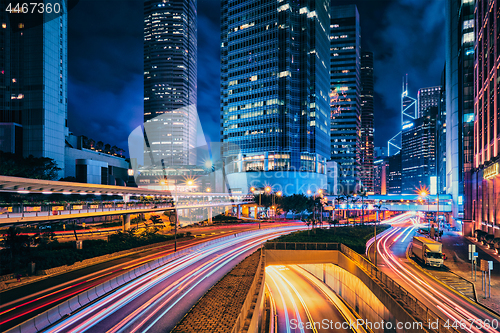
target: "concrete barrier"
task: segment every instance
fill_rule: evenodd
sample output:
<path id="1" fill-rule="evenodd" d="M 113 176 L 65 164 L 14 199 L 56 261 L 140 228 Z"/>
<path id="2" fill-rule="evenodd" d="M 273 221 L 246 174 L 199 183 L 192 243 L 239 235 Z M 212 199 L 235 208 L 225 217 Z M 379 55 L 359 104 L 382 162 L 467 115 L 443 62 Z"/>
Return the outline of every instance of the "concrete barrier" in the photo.
<path id="1" fill-rule="evenodd" d="M 59 320 L 61 317 L 60 313 L 59 312 L 58 307 L 53 307 L 55 308 L 52 308 L 46 312 L 47 314 L 48 321 L 52 324 Z"/>
<path id="2" fill-rule="evenodd" d="M 96 292 L 95 289 L 95 287 L 92 288 L 87 291 L 87 294 L 90 302 L 94 300 L 99 297 Z"/>
<path id="3" fill-rule="evenodd" d="M 38 330 L 35 326 L 34 323 L 34 319 L 32 319 L 20 325 L 17 332 L 24 333 L 34 333 L 38 332 Z"/>
<path id="4" fill-rule="evenodd" d="M 68 307 L 70 308 L 71 312 L 73 312 L 80 308 L 82 306 L 79 302 L 78 297 L 78 295 L 68 300 Z"/>
<path id="5" fill-rule="evenodd" d="M 36 329 L 40 331 L 41 330 L 46 327 L 50 325 L 50 323 L 46 314 L 47 313 L 45 313 L 32 319 L 34 319 L 34 325 Z"/>

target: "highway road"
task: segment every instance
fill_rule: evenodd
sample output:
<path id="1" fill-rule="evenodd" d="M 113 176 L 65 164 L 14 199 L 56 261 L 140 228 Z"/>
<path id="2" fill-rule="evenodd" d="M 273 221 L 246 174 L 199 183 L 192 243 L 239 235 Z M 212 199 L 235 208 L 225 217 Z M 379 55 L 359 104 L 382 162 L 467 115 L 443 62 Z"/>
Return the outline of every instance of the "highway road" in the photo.
<path id="1" fill-rule="evenodd" d="M 0 293 L 0 331 L 4 331 L 33 317 L 70 298 L 79 293 L 112 279 L 145 263 L 167 255 L 173 253 L 174 243 L 169 243 L 143 252 L 137 253 L 95 265 L 58 275 Z M 178 251 L 205 242 L 236 233 L 252 230 L 258 230 L 258 224 L 241 224 L 234 226 L 229 226 L 194 228 L 187 228 L 195 235 L 204 236 L 193 239 L 185 239 L 178 241 Z M 262 228 L 276 227 L 275 223 L 263 223 Z M 292 224 L 277 224 L 281 225 L 294 225 Z M 302 227 L 302 223 L 296 225 Z"/>
<path id="2" fill-rule="evenodd" d="M 451 290 L 413 265 L 407 258 L 407 250 L 417 229 L 425 225 L 420 225 L 417 217 L 406 216 L 402 221 L 393 224 L 393 228 L 378 239 L 377 244 L 378 260 L 378 266 L 381 270 L 398 283 L 429 308 L 454 327 L 463 332 L 475 333 L 482 332 L 500 332 L 500 317 L 467 298 Z M 373 245 L 369 254 L 373 256 Z"/>
<path id="3" fill-rule="evenodd" d="M 271 333 L 280 332 L 284 333 L 299 332 L 364 332 L 362 327 L 349 326 L 349 323 L 355 323 L 356 319 L 345 305 L 328 287 L 315 277 L 296 265 L 266 267 L 266 287 L 270 294 L 271 314 L 272 318 L 270 328 Z"/>
<path id="4" fill-rule="evenodd" d="M 130 282 L 92 304 L 79 310 L 52 327 L 45 330 L 47 332 L 158 332 L 163 332 L 171 330 L 175 325 L 206 291 L 240 261 L 267 240 L 284 233 L 303 228 L 303 224 L 275 229 L 262 229 L 249 233 L 225 239 L 173 260 L 166 264 Z"/>

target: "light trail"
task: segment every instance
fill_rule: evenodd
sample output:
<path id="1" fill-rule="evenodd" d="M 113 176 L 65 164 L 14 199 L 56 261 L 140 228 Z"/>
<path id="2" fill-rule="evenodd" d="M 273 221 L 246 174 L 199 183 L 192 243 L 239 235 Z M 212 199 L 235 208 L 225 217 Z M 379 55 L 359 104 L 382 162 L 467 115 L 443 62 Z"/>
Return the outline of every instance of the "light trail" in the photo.
<path id="1" fill-rule="evenodd" d="M 191 254 L 187 254 L 128 283 L 92 305 L 79 311 L 44 331 L 47 332 L 59 332 L 63 331 L 84 332 L 125 306 L 162 282 L 192 265 L 197 265 L 200 260 L 206 259 L 223 250 L 228 252 L 202 265 L 201 268 L 206 267 L 201 273 L 196 275 L 198 281 L 193 284 L 194 279 L 189 276 L 193 271 L 199 271 L 201 266 L 197 266 L 189 273 L 184 275 L 174 285 L 144 304 L 129 325 L 125 325 L 123 320 L 110 331 L 115 332 L 128 330 L 140 317 L 150 313 L 134 330 L 144 325 L 149 320 L 156 316 L 155 321 L 140 332 L 144 332 L 149 329 L 186 295 L 203 281 L 229 262 L 248 250 L 269 239 L 294 230 L 306 228 L 302 227 L 287 227 L 276 230 L 262 230 L 238 237 L 228 239 L 215 244 L 208 245 Z M 181 290 L 171 295 L 180 282 L 187 289 L 179 296 Z M 168 309 L 158 314 L 161 309 L 176 296 L 178 297 Z M 237 248 L 230 250 L 226 250 L 233 246 Z M 203 273 L 205 274 L 201 280 L 200 277 Z"/>
<path id="2" fill-rule="evenodd" d="M 412 286 L 422 295 L 439 309 L 443 309 L 442 313 L 446 315 L 449 319 L 454 320 L 461 318 L 466 321 L 473 319 L 477 321 L 477 322 L 484 321 L 485 318 L 479 318 L 465 309 L 442 293 L 433 287 L 426 281 L 419 276 L 413 273 L 401 264 L 399 260 L 388 250 L 394 241 L 389 245 L 387 244 L 390 238 L 397 233 L 401 229 L 397 229 L 392 232 L 387 234 L 382 237 L 381 242 L 377 243 L 377 248 L 382 257 L 389 267 L 395 272 L 405 281 Z M 472 327 L 472 332 L 480 332 L 484 331 L 492 333 L 497 331 L 491 328 L 484 328 L 481 330 L 475 327 Z"/>
<path id="3" fill-rule="evenodd" d="M 282 278 L 282 280 L 286 282 L 291 289 L 292 289 L 302 305 L 310 323 L 314 323 L 315 322 L 313 319 L 308 307 L 303 298 L 297 290 L 289 280 L 287 279 L 273 267 L 270 267 L 270 270 L 272 270 L 278 275 Z M 312 330 L 314 333 L 318 333 L 316 327 L 312 325 Z M 298 311 L 296 307 L 292 296 L 291 298 L 293 303 L 296 309 L 297 313 L 299 317 Z M 300 316 L 299 318 L 300 321 Z"/>

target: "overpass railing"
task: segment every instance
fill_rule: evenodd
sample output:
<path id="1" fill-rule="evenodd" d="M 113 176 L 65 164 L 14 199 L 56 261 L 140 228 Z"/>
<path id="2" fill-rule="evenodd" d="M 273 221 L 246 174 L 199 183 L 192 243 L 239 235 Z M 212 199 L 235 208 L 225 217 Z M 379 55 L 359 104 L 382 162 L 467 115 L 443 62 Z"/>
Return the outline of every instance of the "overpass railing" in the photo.
<path id="1" fill-rule="evenodd" d="M 161 208 L 171 208 L 175 205 L 171 202 L 110 202 L 74 202 L 72 203 L 44 203 L 36 205 L 30 204 L 13 204 L 0 206 L 0 218 L 21 217 L 29 216 L 34 217 L 42 216 L 61 215 L 98 212 L 103 212 L 121 210 L 154 209 Z M 224 200 L 198 201 L 181 201 L 176 202 L 176 206 L 203 205 L 225 203 L 232 204 Z M 249 201 L 242 201 L 241 204 L 249 203 Z"/>
<path id="2" fill-rule="evenodd" d="M 387 275 L 381 271 L 368 260 L 353 250 L 341 243 L 299 243 L 277 242 L 266 242 L 263 248 L 273 250 L 337 250 L 341 252 L 356 263 L 376 282 L 383 285 L 388 293 L 393 297 L 400 300 L 406 305 L 406 309 L 411 311 L 416 318 L 420 319 L 423 323 L 438 322 L 438 328 L 432 330 L 439 333 L 460 332 L 446 323 L 448 323 L 439 316 Z"/>
<path id="3" fill-rule="evenodd" d="M 438 327 L 434 332 L 460 332 L 446 324 L 446 321 L 439 316 L 387 275 L 381 271 L 368 260 L 359 254 L 343 244 L 340 244 L 340 251 L 352 260 L 356 262 L 363 269 L 376 281 L 378 281 L 386 287 L 389 293 L 402 301 L 406 305 L 407 309 L 411 310 L 417 318 L 421 319 L 423 323 L 438 322 Z"/>

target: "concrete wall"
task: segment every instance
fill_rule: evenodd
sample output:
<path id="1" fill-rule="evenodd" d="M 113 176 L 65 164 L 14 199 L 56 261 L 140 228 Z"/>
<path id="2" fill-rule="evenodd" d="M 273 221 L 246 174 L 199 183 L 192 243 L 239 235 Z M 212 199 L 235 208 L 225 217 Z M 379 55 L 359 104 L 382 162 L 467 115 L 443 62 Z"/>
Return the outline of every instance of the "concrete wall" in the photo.
<path id="1" fill-rule="evenodd" d="M 396 323 L 396 319 L 383 304 L 374 294 L 359 278 L 336 265 L 330 264 L 303 264 L 298 265 L 311 273 L 321 280 L 327 285 L 359 314 L 362 320 L 372 323 L 389 322 Z M 377 333 L 388 332 L 380 327 L 378 328 L 371 326 L 373 332 Z"/>
<path id="2" fill-rule="evenodd" d="M 362 298 L 374 303 L 369 305 L 374 309 L 380 310 L 380 302 L 385 308 L 383 312 L 384 316 L 384 321 L 391 321 L 396 328 L 397 322 L 408 323 L 414 323 L 416 320 L 385 290 L 376 282 L 359 266 L 339 251 L 317 250 L 273 250 L 265 249 L 266 265 L 309 264 L 332 264 L 338 266 L 338 271 L 331 268 L 328 272 L 329 276 L 327 281 L 335 287 L 336 278 L 341 283 L 348 286 L 352 291 L 359 292 L 362 290 L 370 291 L 369 297 L 361 293 Z M 355 302 L 351 306 L 355 309 L 361 309 L 360 303 L 356 304 L 356 298 L 351 297 L 344 301 L 350 300 Z M 411 332 L 420 333 L 423 329 L 407 329 L 403 332 Z M 370 313 L 369 306 L 363 306 L 363 311 Z M 347 289 L 342 289 L 342 291 L 349 293 Z M 340 291 L 341 287 L 337 285 L 337 289 Z M 364 284 L 363 288 L 360 284 Z M 378 298 L 378 302 L 374 300 Z"/>

